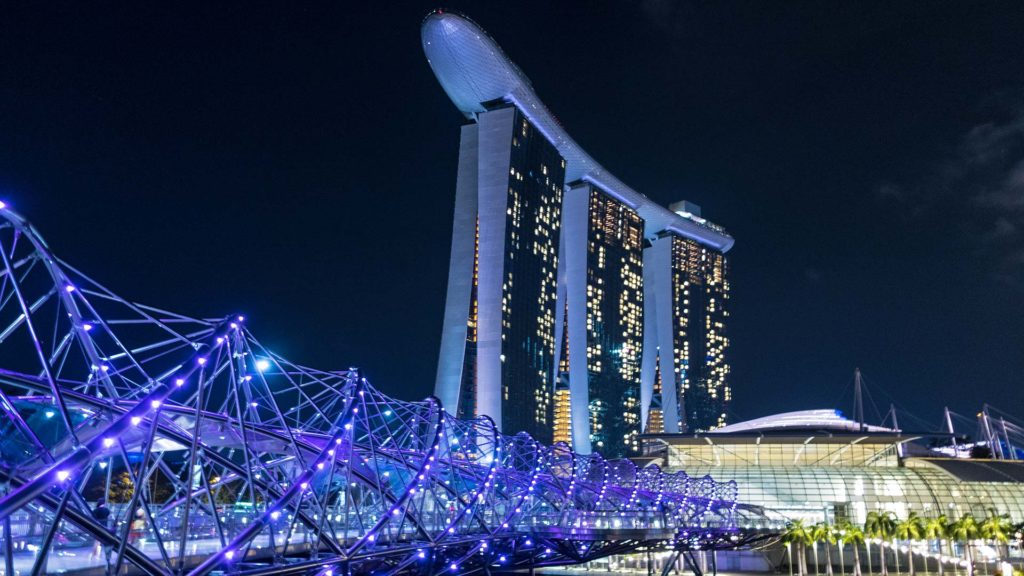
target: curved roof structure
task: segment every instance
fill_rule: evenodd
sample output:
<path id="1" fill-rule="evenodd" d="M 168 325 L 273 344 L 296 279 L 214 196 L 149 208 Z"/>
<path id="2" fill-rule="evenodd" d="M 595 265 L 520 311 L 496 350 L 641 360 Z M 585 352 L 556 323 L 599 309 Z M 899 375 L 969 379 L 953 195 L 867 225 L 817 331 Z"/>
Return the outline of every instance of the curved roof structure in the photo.
<path id="1" fill-rule="evenodd" d="M 796 430 L 808 430 L 838 432 L 860 432 L 860 424 L 855 421 L 845 418 L 839 410 L 829 409 L 814 409 L 782 413 L 754 419 L 725 426 L 713 431 L 717 434 L 763 432 L 774 432 Z M 872 425 L 864 425 L 865 431 L 872 432 L 894 433 L 899 431 L 893 429 Z"/>
<path id="2" fill-rule="evenodd" d="M 624 183 L 596 162 L 561 126 L 534 91 L 528 78 L 504 53 L 495 41 L 478 25 L 464 16 L 439 10 L 427 16 L 421 30 L 423 47 L 431 67 L 446 93 L 467 118 L 474 119 L 496 101 L 515 104 L 555 146 L 566 161 L 566 183 L 582 180 L 593 184 L 637 211 L 645 222 L 645 234 L 650 237 L 665 230 L 696 240 L 724 252 L 732 247 L 734 240 L 724 229 L 701 219 L 684 217 L 659 205 Z"/>

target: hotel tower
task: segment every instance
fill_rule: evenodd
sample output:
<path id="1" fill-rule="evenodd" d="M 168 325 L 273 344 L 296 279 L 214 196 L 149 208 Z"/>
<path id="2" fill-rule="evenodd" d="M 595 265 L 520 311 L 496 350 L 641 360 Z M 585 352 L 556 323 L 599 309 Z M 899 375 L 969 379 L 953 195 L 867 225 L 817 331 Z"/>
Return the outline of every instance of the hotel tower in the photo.
<path id="1" fill-rule="evenodd" d="M 697 206 L 683 202 L 666 209 L 624 184 L 597 163 L 565 132 L 534 92 L 528 79 L 479 26 L 461 15 L 438 11 L 426 17 L 422 29 L 423 46 L 431 67 L 449 97 L 469 121 L 461 130 L 451 255 L 436 392 L 445 407 L 461 416 L 489 416 L 504 433 L 525 431 L 541 441 L 565 441 L 584 454 L 594 449 L 611 458 L 637 454 L 640 433 L 707 430 L 723 424 L 730 395 L 727 326 L 729 289 L 726 256 L 734 241 L 722 228 L 703 219 Z"/>

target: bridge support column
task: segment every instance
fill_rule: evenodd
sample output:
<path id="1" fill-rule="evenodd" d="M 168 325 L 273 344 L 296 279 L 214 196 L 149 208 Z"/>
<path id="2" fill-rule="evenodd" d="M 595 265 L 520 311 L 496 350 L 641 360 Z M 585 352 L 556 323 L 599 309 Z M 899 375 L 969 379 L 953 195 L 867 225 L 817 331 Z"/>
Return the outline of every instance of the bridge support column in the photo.
<path id="1" fill-rule="evenodd" d="M 671 571 L 675 568 L 678 561 L 682 552 L 677 550 L 668 558 L 661 572 L 661 576 L 668 576 Z"/>
<path id="2" fill-rule="evenodd" d="M 699 565 L 692 551 L 684 551 L 683 556 L 686 561 L 685 563 L 689 566 L 694 575 L 695 576 L 705 576 Z"/>

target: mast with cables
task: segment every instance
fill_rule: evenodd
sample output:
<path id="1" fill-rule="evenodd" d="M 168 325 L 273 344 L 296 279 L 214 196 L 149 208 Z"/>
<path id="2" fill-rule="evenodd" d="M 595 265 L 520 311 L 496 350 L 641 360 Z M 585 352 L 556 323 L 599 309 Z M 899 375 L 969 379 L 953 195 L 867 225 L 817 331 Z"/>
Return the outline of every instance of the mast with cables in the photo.
<path id="1" fill-rule="evenodd" d="M 864 413 L 862 390 L 862 378 L 860 370 L 858 366 L 855 370 L 855 417 L 858 424 L 860 432 L 866 432 L 866 427 Z"/>

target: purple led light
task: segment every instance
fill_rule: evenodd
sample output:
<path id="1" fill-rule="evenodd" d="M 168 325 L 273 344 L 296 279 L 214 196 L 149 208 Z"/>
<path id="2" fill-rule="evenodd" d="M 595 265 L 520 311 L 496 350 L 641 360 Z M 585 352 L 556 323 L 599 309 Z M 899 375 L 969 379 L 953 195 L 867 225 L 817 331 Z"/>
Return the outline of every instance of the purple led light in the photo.
<path id="1" fill-rule="evenodd" d="M 551 562 L 585 549 L 592 558 L 600 546 L 581 547 L 578 539 L 565 533 L 565 547 L 541 559 L 543 548 L 519 530 L 536 520 L 533 500 L 540 492 L 573 510 L 573 525 L 606 526 L 612 517 L 632 517 L 633 528 L 665 531 L 700 525 L 703 516 L 729 510 L 737 497 L 734 483 L 731 488 L 703 479 L 640 470 L 625 463 L 606 461 L 599 456 L 576 454 L 565 444 L 548 448 L 526 436 L 506 437 L 490 421 L 460 421 L 433 398 L 422 406 L 430 410 L 420 415 L 420 406 L 396 401 L 373 389 L 358 373 L 306 373 L 260 347 L 237 322 L 230 322 L 231 329 L 219 335 L 207 331 L 183 333 L 183 339 L 210 355 L 210 335 L 232 356 L 214 356 L 210 372 L 201 367 L 211 358 L 192 351 L 193 357 L 162 356 L 159 349 L 138 341 L 121 351 L 139 350 L 140 364 L 117 352 L 120 322 L 107 322 L 90 309 L 85 317 L 74 314 L 58 319 L 60 330 L 77 329 L 79 336 L 97 327 L 105 338 L 101 355 L 83 354 L 76 365 L 89 367 L 93 358 L 119 362 L 120 369 L 97 365 L 81 376 L 83 389 L 105 402 L 117 402 L 130 418 L 116 417 L 90 434 L 81 456 L 54 465 L 19 497 L 26 502 L 41 489 L 66 488 L 83 481 L 96 465 L 112 469 L 118 452 L 130 442 L 133 450 L 165 451 L 166 445 L 155 442 L 162 402 L 173 401 L 168 410 L 208 410 L 213 422 L 203 431 L 227 441 L 231 428 L 265 425 L 322 449 L 319 459 L 290 454 L 295 442 L 276 453 L 278 444 L 252 447 L 255 467 L 246 472 L 259 481 L 257 470 L 269 470 L 282 455 L 303 462 L 263 474 L 263 488 L 279 493 L 241 520 L 248 525 L 203 561 L 207 568 L 229 566 L 228 559 L 244 561 L 260 530 L 273 527 L 276 535 L 282 522 L 270 522 L 284 514 L 283 524 L 293 519 L 310 527 L 306 533 L 334 537 L 327 529 L 312 527 L 342 521 L 342 515 L 322 517 L 311 524 L 304 503 L 318 504 L 312 496 L 325 487 L 316 474 L 331 472 L 333 489 L 336 474 L 342 491 L 352 486 L 351 497 L 365 489 L 393 490 L 392 509 L 378 508 L 376 522 L 363 529 L 361 543 L 375 542 L 377 533 L 398 528 L 393 524 L 408 517 L 410 522 L 425 521 L 429 547 L 410 550 L 420 558 L 430 558 L 433 571 L 462 568 L 458 562 L 468 558 L 467 573 L 506 562 L 513 566 Z M 234 415 L 226 402 L 219 408 L 207 407 L 203 398 L 168 395 L 194 376 L 198 384 L 227 387 L 242 406 L 248 395 L 251 411 Z M 308 385 L 313 392 L 292 411 L 281 411 L 272 393 L 280 388 L 305 389 Z M 246 384 L 257 372 L 255 364 L 263 359 L 277 381 L 273 389 L 254 395 Z M 96 387 L 107 371 L 131 376 L 122 384 L 139 383 L 134 391 Z M 417 501 L 447 484 L 456 496 L 435 510 Z M 367 558 L 411 551 L 386 538 L 378 545 L 366 544 Z M 333 570 L 339 559 L 323 559 L 313 573 L 349 575 L 348 564 Z M 57 274 L 58 281 L 47 286 L 48 294 L 77 290 L 68 276 Z M 692 515 L 683 509 L 687 499 L 707 501 L 710 511 Z M 0 513 L 7 513 L 21 503 L 0 497 Z M 90 291 L 67 296 L 69 303 L 92 296 L 92 284 L 85 284 Z M 340 422 L 348 428 L 331 437 L 321 433 Z M 208 466 L 208 453 L 201 449 L 195 453 L 198 466 Z M 715 525 L 709 539 L 729 537 Z M 568 494 L 562 491 L 565 477 L 573 478 Z M 259 397 L 267 397 L 266 410 L 257 410 Z M 711 544 L 696 533 L 691 537 L 702 546 Z M 46 410 L 46 417 L 59 419 L 59 410 Z M 381 459 L 391 450 L 403 459 Z M 472 552 L 472 541 L 479 541 L 480 556 Z M 353 564 L 352 572 L 359 573 L 367 564 Z M 309 418 L 308 407 L 324 419 Z M 639 511 L 659 510 L 657 518 Z M 594 495 L 593 512 L 578 509 L 590 507 Z M 424 513 L 434 514 L 434 518 L 420 518 Z M 519 486 L 518 495 L 507 489 Z"/>

